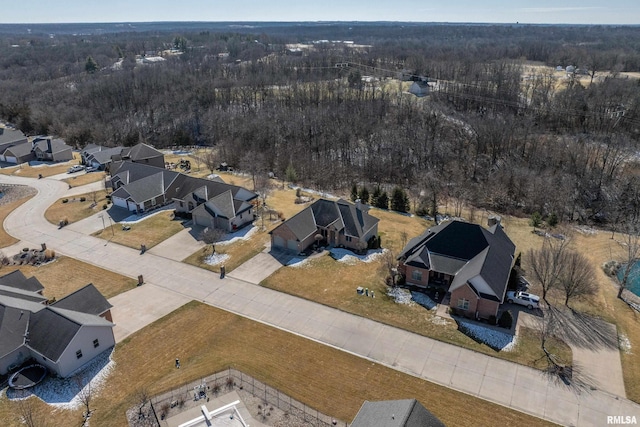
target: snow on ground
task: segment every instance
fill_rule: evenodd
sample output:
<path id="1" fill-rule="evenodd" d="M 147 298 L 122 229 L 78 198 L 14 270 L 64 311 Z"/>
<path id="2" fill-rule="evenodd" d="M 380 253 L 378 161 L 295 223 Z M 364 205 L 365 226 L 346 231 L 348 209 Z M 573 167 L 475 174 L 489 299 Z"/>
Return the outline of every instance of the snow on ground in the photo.
<path id="1" fill-rule="evenodd" d="M 495 330 L 490 328 L 464 321 L 458 320 L 459 327 L 462 332 L 474 339 L 481 342 L 498 351 L 504 351 L 508 352 L 514 349 L 517 342 L 517 337 L 513 335 Z"/>
<path id="2" fill-rule="evenodd" d="M 230 233 L 226 234 L 220 241 L 216 242 L 216 245 L 227 245 L 235 242 L 241 240 L 247 240 L 259 229 L 254 226 L 247 226 L 237 231 Z"/>
<path id="3" fill-rule="evenodd" d="M 420 292 L 411 292 L 411 296 L 413 301 L 429 310 L 435 310 L 437 307 L 437 303 L 435 302 L 429 297 L 425 294 Z"/>
<path id="4" fill-rule="evenodd" d="M 359 261 L 369 263 L 380 257 L 386 250 L 386 249 L 369 250 L 366 255 L 358 255 L 350 250 L 341 248 L 331 248 L 330 251 L 332 257 L 337 261 L 349 264 L 355 264 Z"/>
<path id="5" fill-rule="evenodd" d="M 209 265 L 218 265 L 223 263 L 227 261 L 230 257 L 229 255 L 225 254 L 220 254 L 216 253 L 216 254 L 209 255 L 204 258 L 204 262 Z"/>
<path id="6" fill-rule="evenodd" d="M 588 235 L 594 235 L 598 233 L 598 230 L 591 227 L 586 226 L 582 225 L 583 226 L 574 226 L 574 229 L 583 234 Z"/>
<path id="7" fill-rule="evenodd" d="M 307 188 L 303 188 L 298 186 L 293 185 L 289 185 L 289 188 L 296 190 L 300 189 L 301 191 L 309 194 L 313 194 L 318 195 L 325 198 L 336 199 L 340 198 L 330 193 L 323 192 Z"/>
<path id="8" fill-rule="evenodd" d="M 111 355 L 112 351 L 105 351 L 75 373 L 66 379 L 49 376 L 41 383 L 29 389 L 18 391 L 11 389 L 7 389 L 6 394 L 8 398 L 13 400 L 35 396 L 48 404 L 57 408 L 74 410 L 83 406 L 80 396 L 80 386 L 90 380 L 89 384 L 84 385 L 84 393 L 91 393 L 94 398 L 104 385 L 110 373 L 115 367 L 115 362 L 111 360 Z"/>
<path id="9" fill-rule="evenodd" d="M 401 304 L 409 305 L 413 304 L 412 296 L 410 291 L 406 289 L 395 287 L 397 288 L 391 288 L 387 293 L 387 295 L 394 299 L 395 302 Z"/>
<path id="10" fill-rule="evenodd" d="M 174 210 L 175 208 L 174 204 L 172 203 L 162 207 L 155 210 L 138 215 L 138 214 L 131 215 L 118 223 L 122 224 L 132 224 L 137 223 L 147 218 L 168 210 Z"/>
<path id="11" fill-rule="evenodd" d="M 305 266 L 309 261 L 309 257 L 294 257 L 287 262 L 286 266 L 297 268 Z"/>
<path id="12" fill-rule="evenodd" d="M 449 321 L 446 319 L 439 316 L 434 316 L 430 319 L 431 323 L 432 323 L 439 326 L 444 326 L 449 324 Z"/>
<path id="13" fill-rule="evenodd" d="M 619 334 L 618 337 L 618 341 L 620 350 L 627 354 L 632 354 L 631 349 L 632 347 L 630 341 L 627 336 L 623 334 Z"/>

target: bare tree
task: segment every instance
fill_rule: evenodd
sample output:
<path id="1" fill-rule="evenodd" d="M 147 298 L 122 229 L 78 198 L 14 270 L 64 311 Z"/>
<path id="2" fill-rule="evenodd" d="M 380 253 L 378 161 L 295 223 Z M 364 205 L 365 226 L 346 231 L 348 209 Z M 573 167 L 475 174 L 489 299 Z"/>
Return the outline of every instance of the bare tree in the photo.
<path id="1" fill-rule="evenodd" d="M 558 239 L 550 237 L 545 237 L 541 248 L 536 250 L 530 249 L 527 255 L 530 266 L 534 277 L 542 287 L 542 298 L 548 305 L 547 295 L 550 290 L 559 286 L 559 282 L 562 266 L 562 259 L 567 247 L 569 239 Z"/>
<path id="2" fill-rule="evenodd" d="M 41 412 L 38 411 L 35 404 L 35 399 L 31 398 L 24 390 L 18 392 L 17 401 L 18 411 L 18 415 L 20 422 L 28 427 L 43 427 L 47 425 L 46 419 Z"/>
<path id="3" fill-rule="evenodd" d="M 139 388 L 136 392 L 135 399 L 136 397 L 136 403 L 139 409 L 138 416 L 140 418 L 144 417 L 143 412 L 144 408 L 150 400 L 150 395 L 147 389 L 143 387 L 144 388 Z"/>
<path id="4" fill-rule="evenodd" d="M 218 157 L 216 153 L 215 154 L 214 149 L 211 149 L 204 154 L 203 159 L 206 166 L 212 174 L 214 172 L 218 166 Z"/>
<path id="5" fill-rule="evenodd" d="M 87 421 L 90 418 L 92 410 L 91 407 L 92 401 L 94 396 L 91 381 L 91 379 L 79 374 L 74 377 L 77 387 L 78 391 L 77 395 L 80 401 L 83 405 L 85 409 L 85 413 L 83 415 Z"/>
<path id="6" fill-rule="evenodd" d="M 594 279 L 595 273 L 593 266 L 585 256 L 575 251 L 566 251 L 561 258 L 561 270 L 559 278 L 559 284 L 565 293 L 565 305 L 568 306 L 570 299 L 594 295 L 598 289 Z"/>
<path id="7" fill-rule="evenodd" d="M 396 256 L 392 250 L 387 250 L 383 252 L 382 259 L 382 263 L 380 267 L 381 274 L 383 275 L 386 284 L 395 287 L 397 284 L 398 268 L 398 261 L 396 258 Z"/>
<path id="8" fill-rule="evenodd" d="M 215 244 L 219 241 L 226 235 L 226 231 L 219 228 L 207 227 L 200 234 L 200 238 L 206 245 L 211 245 L 212 251 L 212 255 L 215 254 Z"/>
<path id="9" fill-rule="evenodd" d="M 630 279 L 633 279 L 632 274 L 633 268 L 640 254 L 640 233 L 637 224 L 632 224 L 626 226 L 626 231 L 623 242 L 621 243 L 625 249 L 624 257 L 622 260 L 622 276 L 620 279 L 619 287 L 617 297 L 622 299 L 622 294 L 629 284 Z"/>

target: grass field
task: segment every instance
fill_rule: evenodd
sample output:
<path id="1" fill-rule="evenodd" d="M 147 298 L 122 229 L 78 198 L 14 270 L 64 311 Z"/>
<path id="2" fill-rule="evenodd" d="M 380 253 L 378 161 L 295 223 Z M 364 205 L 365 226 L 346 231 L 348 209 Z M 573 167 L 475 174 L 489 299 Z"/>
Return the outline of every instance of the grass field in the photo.
<path id="1" fill-rule="evenodd" d="M 49 299 L 54 298 L 58 299 L 84 286 L 89 283 L 93 283 L 96 287 L 107 299 L 133 288 L 138 284 L 136 280 L 121 275 L 68 257 L 61 256 L 53 262 L 40 266 L 23 265 L 19 266 L 3 266 L 0 270 L 0 275 L 4 275 L 19 269 L 28 277 L 35 276 L 45 287 L 43 295 Z"/>
<path id="2" fill-rule="evenodd" d="M 225 254 L 229 256 L 228 260 L 224 262 L 226 273 L 230 272 L 237 267 L 262 251 L 269 239 L 267 232 L 259 230 L 247 240 L 240 240 L 227 245 L 216 245 L 216 253 L 221 254 Z M 204 262 L 205 257 L 211 254 L 211 247 L 208 245 L 194 253 L 182 261 L 189 264 L 216 272 L 220 272 L 220 265 L 210 265 Z"/>
<path id="3" fill-rule="evenodd" d="M 67 183 L 72 187 L 76 187 L 103 180 L 105 179 L 106 173 L 104 172 L 93 172 L 89 173 L 85 173 L 62 180 Z"/>
<path id="4" fill-rule="evenodd" d="M 154 394 L 172 389 L 177 386 L 231 366 L 268 384 L 322 412 L 348 422 L 353 419 L 364 400 L 378 400 L 416 398 L 447 425 L 502 426 L 550 426 L 548 422 L 416 378 L 335 349 L 196 302 L 192 302 L 136 333 L 117 346 L 114 355 L 116 367 L 101 391 L 93 400 L 94 413 L 90 425 L 126 427 L 125 411 L 136 403 L 135 392 L 144 387 Z M 81 411 L 53 411 L 37 401 L 39 412 L 45 412 L 50 425 L 81 425 Z M 16 420 L 18 411 L 16 403 L 0 398 L 0 417 L 10 427 L 23 425 Z M 207 325 L 196 334 L 183 333 L 193 329 L 193 325 Z M 176 371 L 173 362 L 176 357 L 181 359 L 181 369 Z"/>
<path id="5" fill-rule="evenodd" d="M 183 221 L 175 219 L 172 210 L 163 210 L 156 214 L 150 216 L 139 222 L 130 224 L 130 230 L 124 230 L 118 223 L 92 234 L 95 236 L 116 243 L 136 249 L 139 249 L 141 244 L 145 244 L 148 250 L 149 249 L 184 229 Z"/>
<path id="6" fill-rule="evenodd" d="M 65 173 L 71 165 L 79 164 L 80 157 L 79 153 L 73 152 L 73 160 L 62 163 L 45 164 L 36 166 L 31 166 L 26 163 L 13 167 L 9 167 L 0 169 L 0 174 L 21 176 L 34 178 L 40 175 L 47 177 L 63 173 Z"/>
<path id="7" fill-rule="evenodd" d="M 93 193 L 89 193 L 72 197 L 60 199 L 51 205 L 45 212 L 45 218 L 54 225 L 58 225 L 61 220 L 67 219 L 69 223 L 77 222 L 103 210 L 103 205 L 107 204 L 106 194 L 106 190 L 101 190 Z M 79 201 L 83 196 L 86 201 Z M 62 203 L 66 199 L 68 203 Z"/>

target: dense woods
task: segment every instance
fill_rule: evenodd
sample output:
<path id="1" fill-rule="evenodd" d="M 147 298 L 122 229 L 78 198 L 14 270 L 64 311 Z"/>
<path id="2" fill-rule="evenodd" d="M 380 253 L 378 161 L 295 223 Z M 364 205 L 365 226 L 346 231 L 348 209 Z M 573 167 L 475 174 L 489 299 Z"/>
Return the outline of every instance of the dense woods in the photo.
<path id="1" fill-rule="evenodd" d="M 478 207 L 528 215 L 535 212 L 561 220 L 616 224 L 624 218 L 639 219 L 640 205 L 637 147 L 640 130 L 640 81 L 623 73 L 640 71 L 640 38 L 635 27 L 375 24 L 274 25 L 246 28 L 163 28 L 146 31 L 74 35 L 59 29 L 53 34 L 21 33 L 19 28 L 0 26 L 0 117 L 29 134 L 57 134 L 78 147 L 90 143 L 132 145 L 143 140 L 157 146 L 200 145 L 212 147 L 214 159 L 254 173 L 272 172 L 324 190 L 381 189 L 391 196 L 396 186 L 407 192 L 407 200 L 397 204 L 432 213 L 438 204 L 467 202 Z M 402 79 L 430 78 L 434 85 L 431 96 L 419 99 L 401 91 Z M 531 67 L 532 64 L 576 68 L 559 82 L 546 67 Z M 287 49 L 287 44 L 325 40 L 350 40 L 355 43 L 316 43 L 301 51 Z M 151 56 L 165 50 L 165 61 L 140 65 L 140 55 Z"/>

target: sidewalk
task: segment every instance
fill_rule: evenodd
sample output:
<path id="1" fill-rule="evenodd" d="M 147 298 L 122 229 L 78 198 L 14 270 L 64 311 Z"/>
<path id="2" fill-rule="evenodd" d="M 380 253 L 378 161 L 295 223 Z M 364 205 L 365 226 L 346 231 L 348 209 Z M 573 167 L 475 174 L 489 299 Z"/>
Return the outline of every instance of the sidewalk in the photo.
<path id="1" fill-rule="evenodd" d="M 105 246 L 103 241 L 65 228 L 59 230 L 44 219 L 41 212 L 65 190 L 52 180 L 31 180 L 0 176 L 0 182 L 30 183 L 40 189 L 40 194 L 9 215 L 4 225 L 9 234 L 30 241 L 44 242 L 58 252 L 131 277 L 143 274 L 149 290 L 139 288 L 112 298 L 126 314 L 126 319 L 119 320 L 115 311 L 116 333 L 120 340 L 164 315 L 174 305 L 193 299 L 343 350 L 400 371 L 563 425 L 601 426 L 606 424 L 607 415 L 634 415 L 640 418 L 640 406 L 626 399 L 598 390 L 576 393 L 563 384 L 552 383 L 537 370 L 434 340 L 338 310 L 229 277 L 221 280 L 217 274 L 148 253 L 142 256 L 135 250 L 114 244 Z M 155 313 L 125 307 L 134 307 L 142 301 L 150 309 L 169 299 L 174 304 Z"/>

